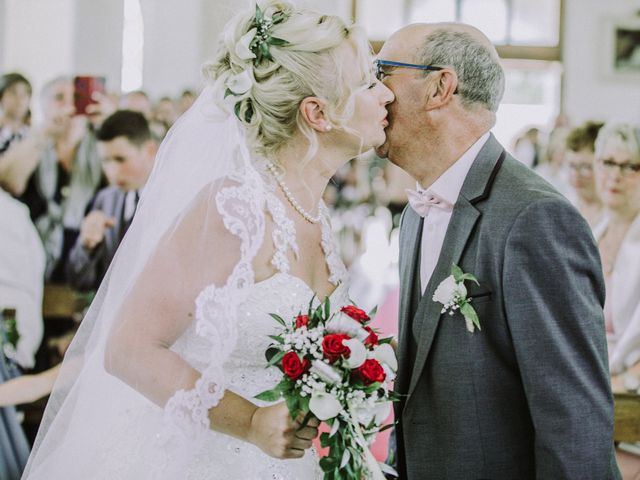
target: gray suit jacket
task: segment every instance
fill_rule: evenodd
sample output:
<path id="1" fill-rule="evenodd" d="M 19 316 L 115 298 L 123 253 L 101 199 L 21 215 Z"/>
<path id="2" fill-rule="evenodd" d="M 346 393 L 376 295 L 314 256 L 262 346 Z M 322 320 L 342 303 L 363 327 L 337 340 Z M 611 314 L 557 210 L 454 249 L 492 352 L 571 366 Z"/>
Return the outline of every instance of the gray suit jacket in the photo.
<path id="1" fill-rule="evenodd" d="M 546 182 L 507 154 L 492 135 L 479 153 L 467 177 L 453 212 L 438 263 L 422 297 L 415 283 L 418 272 L 422 220 L 410 207 L 404 212 L 400 240 L 400 280 L 399 371 L 395 389 L 408 396 L 396 406 L 398 466 L 402 479 L 464 480 L 475 479 L 585 479 L 602 480 L 620 478 L 613 452 L 613 405 L 608 368 L 603 313 L 604 285 L 598 251 L 588 226 L 576 210 Z M 450 273 L 453 262 L 477 277 L 481 285 L 467 284 L 472 303 L 479 316 L 482 330 L 469 334 L 459 311 L 453 316 L 441 315 L 441 305 L 432 300 L 435 289 Z"/>
<path id="2" fill-rule="evenodd" d="M 81 244 L 80 238 L 77 239 L 70 253 L 67 265 L 67 276 L 70 286 L 80 291 L 88 291 L 97 290 L 103 278 L 130 223 L 123 220 L 124 206 L 126 193 L 113 185 L 99 191 L 90 210 L 100 210 L 106 215 L 115 218 L 115 225 L 106 231 L 104 241 L 89 253 Z"/>

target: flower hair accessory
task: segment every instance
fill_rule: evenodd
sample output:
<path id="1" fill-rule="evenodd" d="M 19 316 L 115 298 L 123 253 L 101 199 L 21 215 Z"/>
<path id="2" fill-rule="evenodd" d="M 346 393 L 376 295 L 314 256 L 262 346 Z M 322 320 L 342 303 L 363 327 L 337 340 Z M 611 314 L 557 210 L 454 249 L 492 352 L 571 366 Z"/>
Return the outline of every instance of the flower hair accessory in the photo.
<path id="1" fill-rule="evenodd" d="M 266 16 L 257 3 L 256 12 L 252 23 L 248 32 L 241 37 L 235 47 L 235 53 L 241 60 L 246 61 L 252 60 L 253 65 L 257 66 L 264 60 L 274 61 L 269 49 L 271 46 L 283 46 L 289 43 L 285 40 L 271 36 L 272 27 L 285 21 L 288 16 L 283 11 L 277 11 L 270 17 Z M 253 84 L 253 77 L 250 66 L 239 73 L 228 78 L 226 84 L 225 99 L 230 95 L 238 98 L 234 103 L 234 113 L 241 121 L 250 122 L 254 112 L 250 99 L 246 102 L 246 106 L 243 110 L 242 105 Z"/>
<path id="2" fill-rule="evenodd" d="M 433 301 L 443 304 L 441 314 L 448 313 L 452 316 L 458 308 L 465 319 L 467 330 L 473 334 L 475 328 L 481 330 L 479 319 L 476 311 L 471 305 L 472 298 L 467 298 L 467 290 L 464 284 L 465 280 L 473 281 L 477 284 L 480 284 L 474 275 L 465 272 L 457 265 L 453 263 L 451 271 L 451 275 L 442 281 L 438 286 L 433 295 Z"/>

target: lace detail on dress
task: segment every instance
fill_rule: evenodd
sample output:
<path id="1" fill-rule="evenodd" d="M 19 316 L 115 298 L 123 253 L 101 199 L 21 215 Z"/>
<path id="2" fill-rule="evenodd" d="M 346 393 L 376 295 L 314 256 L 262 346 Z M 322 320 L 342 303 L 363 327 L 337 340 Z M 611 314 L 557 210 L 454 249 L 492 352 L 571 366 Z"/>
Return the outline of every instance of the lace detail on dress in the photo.
<path id="1" fill-rule="evenodd" d="M 287 251 L 290 247 L 297 259 L 299 256 L 299 251 L 296 239 L 296 234 L 294 222 L 287 217 L 283 203 L 273 194 L 267 194 L 266 199 L 266 204 L 274 223 L 272 233 L 272 237 L 276 250 L 270 263 L 282 273 L 288 273 L 290 269 L 290 264 L 287 255 Z"/>
<path id="2" fill-rule="evenodd" d="M 173 395 L 165 407 L 165 418 L 171 427 L 169 435 L 180 432 L 193 439 L 209 429 L 208 410 L 217 405 L 223 396 L 227 383 L 223 366 L 236 346 L 238 334 L 236 322 L 238 306 L 245 300 L 249 288 L 254 282 L 254 275 L 251 263 L 263 241 L 264 233 L 264 206 L 265 198 L 262 180 L 255 171 L 246 171 L 244 175 L 229 177 L 240 184 L 221 189 L 216 196 L 217 209 L 222 216 L 225 227 L 241 240 L 240 249 L 241 258 L 223 287 L 212 285 L 205 288 L 196 299 L 195 334 L 208 342 L 209 360 L 194 388 L 188 391 L 180 390 Z"/>
<path id="3" fill-rule="evenodd" d="M 336 247 L 330 221 L 330 212 L 325 204 L 322 200 L 320 203 L 322 232 L 321 237 L 321 245 L 325 254 L 327 264 L 330 274 L 329 280 L 332 284 L 337 285 L 345 280 L 347 276 L 347 270 L 340 256 Z"/>

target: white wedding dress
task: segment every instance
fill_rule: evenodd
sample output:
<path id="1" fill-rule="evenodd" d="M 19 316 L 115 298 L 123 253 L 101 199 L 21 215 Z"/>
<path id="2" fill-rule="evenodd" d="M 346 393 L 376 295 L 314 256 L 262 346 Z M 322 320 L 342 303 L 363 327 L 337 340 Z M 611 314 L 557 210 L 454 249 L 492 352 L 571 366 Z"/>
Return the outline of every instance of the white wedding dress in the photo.
<path id="1" fill-rule="evenodd" d="M 97 458 L 81 455 L 73 465 L 64 465 L 65 478 L 113 480 L 153 480 L 157 479 L 194 480 L 235 479 L 258 480 L 301 480 L 323 478 L 315 449 L 308 450 L 301 460 L 278 460 L 267 455 L 254 445 L 211 430 L 200 436 L 188 464 L 180 467 L 176 457 L 183 454 L 176 447 L 175 438 L 165 440 L 159 427 L 168 421 L 176 423 L 184 422 L 182 409 L 197 408 L 188 404 L 188 394 L 181 399 L 178 392 L 164 411 L 131 389 L 132 398 L 113 398 L 114 402 L 131 405 L 106 432 L 95 431 L 87 441 L 96 445 Z M 228 338 L 228 344 L 234 345 L 222 366 L 227 388 L 259 405 L 267 404 L 252 398 L 262 391 L 273 388 L 281 379 L 282 373 L 276 367 L 266 368 L 265 353 L 272 340 L 267 336 L 276 333 L 278 325 L 268 314 L 274 312 L 287 320 L 307 310 L 314 293 L 302 279 L 289 274 L 288 249 L 298 251 L 293 223 L 285 214 L 284 206 L 270 190 L 266 194 L 267 211 L 274 220 L 273 239 L 278 238 L 273 263 L 279 271 L 268 279 L 252 284 L 237 311 L 235 338 Z M 197 323 L 208 320 L 200 317 L 216 310 L 216 287 L 206 287 L 195 300 L 198 306 L 196 319 L 171 348 L 175 352 L 199 371 L 205 371 L 210 363 L 212 342 L 196 332 Z M 330 297 L 333 310 L 349 303 L 345 267 L 335 249 L 326 206 L 322 205 L 322 244 L 330 274 L 330 282 L 337 286 Z M 59 463 L 48 469 L 45 461 L 42 478 L 35 472 L 31 478 L 57 479 Z M 62 449 L 61 455 L 69 454 Z"/>
<path id="2" fill-rule="evenodd" d="M 29 480 L 149 480 L 282 479 L 299 480 L 323 478 L 313 449 L 300 460 L 276 460 L 250 444 L 209 429 L 208 413 L 229 390 L 263 406 L 254 396 L 277 385 L 282 374 L 276 367 L 266 369 L 265 353 L 278 326 L 268 313 L 290 318 L 307 310 L 314 293 L 304 281 L 290 274 L 289 259 L 299 256 L 295 226 L 276 194 L 277 184 L 260 158 L 255 162 L 245 148 L 242 130 L 233 116 L 219 114 L 217 89 L 207 86 L 192 109 L 176 123 L 161 146 L 151 178 L 146 185 L 133 222 L 65 358 L 23 478 Z M 135 389 L 106 371 L 107 346 L 110 333 L 121 328 L 144 344 L 147 324 L 176 322 L 176 312 L 165 312 L 181 301 L 188 306 L 178 312 L 194 312 L 191 297 L 195 303 L 194 317 L 170 344 L 171 350 L 201 374 L 193 387 L 185 391 L 182 379 L 168 376 L 149 358 L 126 359 L 137 364 L 137 371 L 175 390 L 163 409 Z M 322 245 L 334 290 L 330 297 L 333 311 L 348 303 L 347 274 L 333 242 L 327 206 L 321 204 Z M 252 263 L 269 230 L 274 252 L 271 262 L 277 273 L 256 283 Z M 134 316 L 146 323 L 129 330 L 130 315 L 120 309 L 130 299 L 142 306 Z M 219 248 L 225 234 L 208 226 L 222 222 L 234 248 Z M 146 265 L 159 261 L 167 268 L 159 275 L 146 276 Z M 167 247 L 167 241 L 186 236 L 190 241 L 175 244 L 181 248 Z M 164 300 L 159 292 L 172 293 L 187 291 L 187 295 Z M 231 263 L 233 269 L 217 266 Z"/>

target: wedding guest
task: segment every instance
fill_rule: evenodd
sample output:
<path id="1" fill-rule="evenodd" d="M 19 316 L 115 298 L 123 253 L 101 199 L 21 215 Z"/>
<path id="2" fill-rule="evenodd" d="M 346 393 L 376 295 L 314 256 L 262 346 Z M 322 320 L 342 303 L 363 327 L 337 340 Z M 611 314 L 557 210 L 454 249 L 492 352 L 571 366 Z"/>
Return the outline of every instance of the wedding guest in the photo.
<path id="1" fill-rule="evenodd" d="M 152 116 L 152 107 L 151 102 L 147 93 L 141 90 L 136 90 L 127 93 L 122 96 L 119 107 L 123 110 L 130 110 L 142 113 L 148 121 Z"/>
<path id="2" fill-rule="evenodd" d="M 566 169 L 564 168 L 566 149 L 566 140 L 568 133 L 568 128 L 561 126 L 555 128 L 550 134 L 546 149 L 542 157 L 542 161 L 535 169 L 536 172 L 553 186 L 557 191 L 566 196 L 569 194 L 569 186 L 566 173 Z"/>
<path id="3" fill-rule="evenodd" d="M 153 135 L 156 140 L 161 141 L 173 124 L 177 118 L 177 112 L 175 104 L 171 98 L 167 96 L 160 98 L 153 108 L 152 118 L 150 122 L 150 127 Z"/>
<path id="4" fill-rule="evenodd" d="M 0 224 L 0 309 L 11 308 L 16 310 L 16 323 L 19 339 L 14 349 L 3 348 L 9 359 L 23 368 L 28 369 L 34 366 L 36 353 L 43 337 L 42 304 L 44 269 L 44 252 L 38 235 L 29 217 L 28 208 L 0 189 L 0 210 L 2 217 Z"/>
<path id="5" fill-rule="evenodd" d="M 30 115 L 30 104 L 32 93 L 32 88 L 30 83 L 25 77 L 18 73 L 8 73 L 0 76 L 0 155 L 7 151 L 11 146 L 18 142 L 26 136 L 29 129 Z"/>
<path id="6" fill-rule="evenodd" d="M 107 118 L 97 133 L 98 148 L 110 186 L 98 192 L 91 211 L 84 219 L 80 227 L 80 234 L 71 251 L 67 268 L 67 274 L 70 285 L 81 291 L 94 291 L 98 288 L 125 233 L 132 221 L 139 195 L 151 172 L 157 147 L 152 138 L 148 122 L 141 113 L 128 110 L 120 110 Z"/>
<path id="7" fill-rule="evenodd" d="M 196 97 L 196 93 L 190 89 L 186 89 L 182 91 L 182 92 L 177 102 L 178 108 L 178 114 L 180 115 L 187 111 L 195 101 Z"/>
<path id="8" fill-rule="evenodd" d="M 15 343 L 9 343 L 6 334 L 6 325 L 0 323 L 0 385 L 20 376 L 20 368 L 31 368 L 34 364 L 34 357 L 43 336 L 42 301 L 44 263 L 44 253 L 37 233 L 29 217 L 28 208 L 0 189 L 0 210 L 2 217 L 0 224 L 0 311 L 11 308 L 15 310 L 15 321 L 18 337 Z M 18 480 L 26 464 L 29 453 L 29 445 L 13 407 L 0 408 L 0 480 Z"/>
<path id="9" fill-rule="evenodd" d="M 594 235 L 598 241 L 607 287 L 607 296 L 605 306 L 605 318 L 609 344 L 609 359 L 614 385 L 621 383 L 621 374 L 625 373 L 637 376 L 640 372 L 640 271 L 640 185 L 640 129 L 634 125 L 622 124 L 606 124 L 599 133 L 595 145 L 595 178 L 596 186 L 604 207 L 604 219 L 594 228 Z"/>
<path id="10" fill-rule="evenodd" d="M 535 127 L 531 127 L 521 136 L 515 141 L 514 150 L 515 158 L 531 168 L 537 167 L 540 162 L 541 150 L 540 133 L 539 129 Z"/>
<path id="11" fill-rule="evenodd" d="M 573 129 L 569 132 L 566 142 L 566 164 L 569 173 L 568 177 L 569 183 L 573 191 L 570 198 L 592 228 L 600 221 L 602 213 L 602 203 L 596 191 L 593 169 L 594 165 L 594 158 L 595 140 L 603 124 L 589 121 L 580 126 Z"/>
<path id="12" fill-rule="evenodd" d="M 31 217 L 40 235 L 46 254 L 46 279 L 55 282 L 64 282 L 64 265 L 69 251 L 78 234 L 78 230 L 86 209 L 102 182 L 102 174 L 100 160 L 97 154 L 94 130 L 107 108 L 106 103 L 100 102 L 92 106 L 89 117 L 76 115 L 73 101 L 74 91 L 72 80 L 67 77 L 58 77 L 47 83 L 43 88 L 40 99 L 44 116 L 44 124 L 0 158 L 0 184 L 29 207 Z"/>

